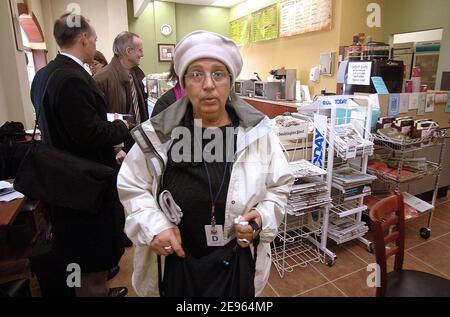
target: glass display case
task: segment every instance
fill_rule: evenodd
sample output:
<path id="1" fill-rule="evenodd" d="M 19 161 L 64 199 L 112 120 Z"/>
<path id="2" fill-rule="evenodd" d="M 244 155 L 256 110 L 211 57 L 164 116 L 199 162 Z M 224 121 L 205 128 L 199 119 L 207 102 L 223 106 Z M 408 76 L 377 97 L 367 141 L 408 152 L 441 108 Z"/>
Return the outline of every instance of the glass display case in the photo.
<path id="1" fill-rule="evenodd" d="M 149 78 L 151 77 L 147 78 L 147 88 L 149 96 L 149 98 L 158 99 L 164 94 L 171 89 L 176 86 L 176 82 L 171 80 L 166 79 L 154 78 Z"/>

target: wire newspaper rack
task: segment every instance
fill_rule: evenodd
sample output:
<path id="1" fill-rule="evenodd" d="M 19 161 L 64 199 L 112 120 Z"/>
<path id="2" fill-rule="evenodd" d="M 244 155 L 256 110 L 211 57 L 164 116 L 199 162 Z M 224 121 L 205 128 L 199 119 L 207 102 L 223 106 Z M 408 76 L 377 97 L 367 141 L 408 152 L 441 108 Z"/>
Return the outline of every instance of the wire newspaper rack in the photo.
<path id="1" fill-rule="evenodd" d="M 302 121 L 305 126 L 303 134 L 296 134 L 294 142 L 281 143 L 290 163 L 296 181 L 291 188 L 285 215 L 276 238 L 272 245 L 272 261 L 282 279 L 286 272 L 291 272 L 297 267 L 305 267 L 310 263 L 324 263 L 327 255 L 333 263 L 336 259 L 336 255 L 326 248 L 327 230 L 324 224 L 328 223 L 329 211 L 331 200 L 327 183 L 328 174 L 326 170 L 312 164 L 312 136 L 313 129 L 310 129 L 313 122 L 309 117 Z"/>
<path id="2" fill-rule="evenodd" d="M 373 252 L 372 242 L 364 238 L 369 229 L 362 219 L 362 215 L 368 208 L 364 204 L 364 197 L 371 195 L 371 183 L 377 178 L 367 174 L 367 169 L 369 158 L 374 152 L 374 137 L 371 133 L 372 105 L 372 100 L 364 96 L 325 96 L 317 99 L 313 104 L 299 108 L 299 114 L 293 115 L 300 118 L 308 117 L 314 118 L 316 127 L 318 126 L 322 133 L 324 140 L 322 149 L 313 148 L 314 155 L 322 155 L 321 167 L 326 169 L 329 176 L 327 180 L 328 187 L 333 199 L 332 206 L 330 207 L 328 219 L 323 219 L 323 227 L 328 231 L 325 236 L 340 244 L 356 239 L 363 243 L 369 252 Z M 329 266 L 333 265 L 335 261 L 330 261 Z"/>

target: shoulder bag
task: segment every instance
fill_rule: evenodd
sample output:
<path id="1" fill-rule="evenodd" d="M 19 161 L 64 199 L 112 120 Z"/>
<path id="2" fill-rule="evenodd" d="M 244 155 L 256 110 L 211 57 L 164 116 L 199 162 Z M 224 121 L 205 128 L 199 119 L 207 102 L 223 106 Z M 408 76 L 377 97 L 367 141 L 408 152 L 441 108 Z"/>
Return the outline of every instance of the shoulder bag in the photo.
<path id="1" fill-rule="evenodd" d="M 32 144 L 20 165 L 14 183 L 14 188 L 31 199 L 40 200 L 51 205 L 81 211 L 85 211 L 95 213 L 101 208 L 106 192 L 112 189 L 114 182 L 115 170 L 105 165 L 94 162 L 74 155 L 65 151 L 60 150 L 47 144 L 40 143 L 34 140 L 39 118 L 44 108 L 44 100 L 49 83 L 57 71 L 56 69 L 49 77 L 45 86 L 36 120 Z"/>

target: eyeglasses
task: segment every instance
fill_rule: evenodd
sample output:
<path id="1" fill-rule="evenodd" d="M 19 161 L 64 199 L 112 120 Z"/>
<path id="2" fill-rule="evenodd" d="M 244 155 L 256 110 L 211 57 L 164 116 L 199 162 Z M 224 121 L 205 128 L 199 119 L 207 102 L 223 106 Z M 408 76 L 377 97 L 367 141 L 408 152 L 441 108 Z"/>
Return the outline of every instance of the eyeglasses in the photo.
<path id="1" fill-rule="evenodd" d="M 186 78 L 190 81 L 195 84 L 199 84 L 203 83 L 207 75 L 208 74 L 212 80 L 215 84 L 225 84 L 230 77 L 230 75 L 228 72 L 224 71 L 216 71 L 212 73 L 206 73 L 201 72 L 197 71 L 193 71 L 186 74 L 185 77 Z"/>

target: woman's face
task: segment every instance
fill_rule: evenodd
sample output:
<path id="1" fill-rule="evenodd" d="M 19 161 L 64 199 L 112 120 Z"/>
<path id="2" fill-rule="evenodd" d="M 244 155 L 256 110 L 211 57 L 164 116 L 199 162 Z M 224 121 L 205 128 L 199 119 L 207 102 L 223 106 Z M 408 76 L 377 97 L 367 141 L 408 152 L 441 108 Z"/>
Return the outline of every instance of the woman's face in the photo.
<path id="1" fill-rule="evenodd" d="M 231 76 L 224 64 L 214 59 L 200 59 L 189 65 L 185 75 L 185 87 L 186 93 L 190 100 L 193 106 L 195 117 L 199 119 L 203 119 L 209 121 L 218 121 L 222 119 L 221 116 L 226 115 L 225 105 L 230 94 L 231 86 Z"/>
<path id="2" fill-rule="evenodd" d="M 105 65 L 96 60 L 93 60 L 95 61 L 89 64 L 89 65 L 92 75 L 94 75 L 104 67 Z"/>

